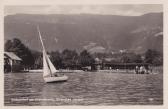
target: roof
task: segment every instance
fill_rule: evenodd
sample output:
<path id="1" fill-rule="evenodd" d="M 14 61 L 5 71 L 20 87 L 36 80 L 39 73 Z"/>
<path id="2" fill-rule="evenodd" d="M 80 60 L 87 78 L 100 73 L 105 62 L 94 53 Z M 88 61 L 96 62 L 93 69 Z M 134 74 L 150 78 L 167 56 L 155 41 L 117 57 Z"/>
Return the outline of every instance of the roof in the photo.
<path id="1" fill-rule="evenodd" d="M 7 57 L 8 59 L 8 57 L 4 55 L 5 60 Z"/>
<path id="2" fill-rule="evenodd" d="M 16 60 L 21 61 L 22 59 L 17 56 L 17 55 L 12 52 L 4 52 L 4 57 L 7 58 L 7 57 L 13 59 L 11 60 Z"/>

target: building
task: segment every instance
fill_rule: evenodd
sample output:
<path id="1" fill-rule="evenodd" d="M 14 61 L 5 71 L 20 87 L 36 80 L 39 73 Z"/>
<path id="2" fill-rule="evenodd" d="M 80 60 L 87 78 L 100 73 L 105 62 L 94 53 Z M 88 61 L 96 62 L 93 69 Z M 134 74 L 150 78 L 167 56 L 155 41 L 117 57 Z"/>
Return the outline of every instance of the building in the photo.
<path id="1" fill-rule="evenodd" d="M 144 66 L 147 70 L 149 68 L 149 64 L 147 63 L 116 63 L 106 62 L 104 63 L 103 64 L 103 68 L 106 69 L 127 69 L 132 70 L 136 68 L 137 65 L 139 67 Z"/>
<path id="2" fill-rule="evenodd" d="M 12 52 L 4 52 L 4 71 L 7 72 L 16 72 L 21 70 L 22 68 L 21 62 L 23 60 L 17 56 L 17 55 Z"/>
<path id="3" fill-rule="evenodd" d="M 149 63 L 124 63 L 120 62 L 121 58 L 120 57 L 117 57 L 113 58 L 102 58 L 104 59 L 95 58 L 95 65 L 94 63 L 96 70 L 109 70 L 122 69 L 126 69 L 133 70 L 137 67 L 136 66 L 140 67 L 143 66 L 147 69 L 149 69 L 150 65 Z"/>

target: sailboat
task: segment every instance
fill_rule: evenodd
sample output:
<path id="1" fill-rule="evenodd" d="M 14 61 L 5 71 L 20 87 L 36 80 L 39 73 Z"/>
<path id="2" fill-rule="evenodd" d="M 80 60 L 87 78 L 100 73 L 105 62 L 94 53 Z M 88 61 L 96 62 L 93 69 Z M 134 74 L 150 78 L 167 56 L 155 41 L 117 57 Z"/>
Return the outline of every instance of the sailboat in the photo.
<path id="1" fill-rule="evenodd" d="M 59 76 L 58 71 L 52 63 L 48 56 L 46 52 L 42 38 L 39 27 L 37 27 L 39 35 L 40 40 L 42 45 L 43 51 L 43 78 L 46 83 L 52 82 L 56 82 L 67 81 L 68 79 L 69 78 L 65 75 L 60 75 Z"/>

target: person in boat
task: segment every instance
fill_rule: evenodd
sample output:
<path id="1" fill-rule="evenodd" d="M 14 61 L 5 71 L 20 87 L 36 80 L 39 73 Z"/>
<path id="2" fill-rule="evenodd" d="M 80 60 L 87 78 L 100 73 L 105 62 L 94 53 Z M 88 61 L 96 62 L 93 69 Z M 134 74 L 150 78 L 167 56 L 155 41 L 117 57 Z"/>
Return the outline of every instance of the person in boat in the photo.
<path id="1" fill-rule="evenodd" d="M 53 74 L 54 77 L 57 77 L 58 75 L 55 71 Z"/>

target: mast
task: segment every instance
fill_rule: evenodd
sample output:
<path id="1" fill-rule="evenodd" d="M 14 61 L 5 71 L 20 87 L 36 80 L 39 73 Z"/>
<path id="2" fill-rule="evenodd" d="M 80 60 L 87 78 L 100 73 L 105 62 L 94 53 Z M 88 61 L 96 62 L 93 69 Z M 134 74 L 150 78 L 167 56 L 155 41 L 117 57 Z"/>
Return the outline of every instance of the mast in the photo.
<path id="1" fill-rule="evenodd" d="M 41 33 L 38 25 L 37 28 L 39 35 L 40 39 L 43 49 L 44 51 L 45 49 L 42 39 Z"/>

